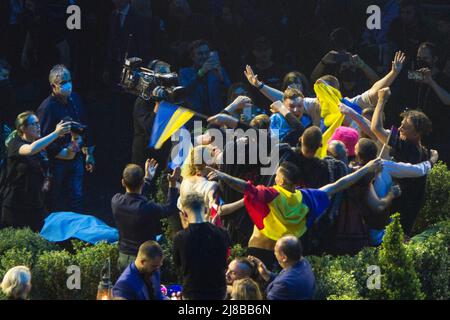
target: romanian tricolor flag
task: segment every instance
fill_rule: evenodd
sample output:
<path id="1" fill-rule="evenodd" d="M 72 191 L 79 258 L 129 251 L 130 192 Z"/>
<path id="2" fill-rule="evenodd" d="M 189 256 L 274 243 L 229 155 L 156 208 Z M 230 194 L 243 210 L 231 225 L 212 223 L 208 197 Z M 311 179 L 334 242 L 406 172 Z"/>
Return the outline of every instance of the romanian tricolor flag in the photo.
<path id="1" fill-rule="evenodd" d="M 244 193 L 244 201 L 247 211 L 251 218 L 254 224 L 264 236 L 275 241 L 288 234 L 300 237 L 305 233 L 308 227 L 329 205 L 329 200 L 325 192 L 317 190 L 303 192 L 299 190 L 291 192 L 278 185 L 272 187 L 258 186 L 254 186 L 249 182 Z"/>
<path id="2" fill-rule="evenodd" d="M 159 104 L 159 106 L 154 122 L 152 132 L 150 139 L 149 147 L 152 147 L 156 149 L 160 149 L 165 142 L 177 131 L 192 118 L 196 114 L 191 110 L 174 105 L 164 101 Z"/>
<path id="3" fill-rule="evenodd" d="M 327 131 L 323 134 L 322 143 L 322 147 L 317 150 L 316 156 L 320 158 L 324 158 L 326 156 L 326 152 L 329 139 L 330 140 L 337 128 L 341 126 L 345 118 L 339 110 L 339 103 L 343 100 L 340 91 L 323 81 L 317 81 L 314 86 L 314 90 L 319 101 L 321 108 L 321 116 L 324 120 L 324 124 L 328 127 Z"/>

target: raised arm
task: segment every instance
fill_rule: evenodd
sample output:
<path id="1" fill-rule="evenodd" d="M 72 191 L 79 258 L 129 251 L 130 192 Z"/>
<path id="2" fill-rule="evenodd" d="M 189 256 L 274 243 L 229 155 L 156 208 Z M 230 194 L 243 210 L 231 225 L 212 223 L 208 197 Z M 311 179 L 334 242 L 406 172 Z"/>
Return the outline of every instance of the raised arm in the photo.
<path id="1" fill-rule="evenodd" d="M 349 118 L 356 123 L 361 130 L 363 132 L 367 135 L 372 139 L 377 139 L 375 135 L 371 130 L 371 122 L 363 116 L 361 115 L 351 108 L 341 103 L 339 105 L 340 112 Z"/>
<path id="2" fill-rule="evenodd" d="M 26 144 L 21 146 L 19 150 L 19 154 L 23 156 L 29 156 L 34 155 L 38 153 L 44 149 L 58 138 L 70 132 L 70 123 L 61 121 L 56 127 L 55 131 L 42 138 L 39 139 L 30 144 Z"/>
<path id="3" fill-rule="evenodd" d="M 227 184 L 232 188 L 237 191 L 243 194 L 247 186 L 247 182 L 243 180 L 229 175 L 213 168 L 209 167 L 206 168 L 209 170 L 208 179 L 211 180 L 220 180 Z"/>
<path id="4" fill-rule="evenodd" d="M 244 207 L 244 199 L 242 199 L 232 203 L 221 205 L 223 206 L 220 206 L 219 214 L 221 217 L 224 216 L 231 214 Z"/>
<path id="5" fill-rule="evenodd" d="M 350 187 L 357 182 L 368 173 L 377 171 L 382 169 L 382 159 L 377 159 L 371 161 L 361 168 L 353 173 L 350 174 L 343 177 L 337 181 L 333 183 L 320 188 L 320 190 L 326 192 L 330 198 L 335 194 L 345 190 Z"/>
<path id="6" fill-rule="evenodd" d="M 272 88 L 266 85 L 258 79 L 258 75 L 255 75 L 252 69 L 248 64 L 244 73 L 246 77 L 250 84 L 256 88 L 270 100 L 273 102 L 280 100 L 282 100 L 283 96 L 283 92 L 280 91 L 274 88 Z"/>
<path id="7" fill-rule="evenodd" d="M 392 64 L 392 68 L 390 72 L 385 76 L 374 84 L 369 91 L 369 95 L 370 101 L 376 101 L 378 93 L 378 91 L 384 88 L 390 87 L 400 73 L 403 67 L 403 64 L 406 58 L 405 54 L 399 50 L 395 55 Z"/>
<path id="8" fill-rule="evenodd" d="M 389 133 L 384 127 L 383 120 L 383 113 L 384 107 L 390 97 L 391 93 L 389 88 L 383 88 L 378 93 L 378 102 L 375 109 L 371 125 L 371 130 L 378 140 L 385 144 L 388 143 Z"/>
<path id="9" fill-rule="evenodd" d="M 423 82 L 424 82 L 430 86 L 439 98 L 443 104 L 447 105 L 445 106 L 450 106 L 450 92 L 449 92 L 442 87 L 432 78 L 432 74 L 430 69 L 426 68 L 418 70 L 423 74 Z"/>
<path id="10" fill-rule="evenodd" d="M 430 160 L 422 162 L 418 164 L 403 163 L 399 162 L 399 163 L 391 161 L 383 160 L 383 167 L 392 177 L 401 179 L 404 178 L 416 178 L 424 176 L 428 174 L 432 167 L 438 160 L 439 156 L 437 150 L 431 150 L 431 155 Z"/>

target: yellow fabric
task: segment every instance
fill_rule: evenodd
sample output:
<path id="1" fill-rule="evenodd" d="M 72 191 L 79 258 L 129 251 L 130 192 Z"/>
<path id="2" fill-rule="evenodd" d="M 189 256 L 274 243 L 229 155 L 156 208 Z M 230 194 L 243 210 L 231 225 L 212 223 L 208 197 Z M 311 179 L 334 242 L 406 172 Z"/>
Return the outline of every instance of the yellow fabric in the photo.
<path id="1" fill-rule="evenodd" d="M 160 149 L 164 143 L 166 141 L 178 130 L 196 114 L 192 111 L 187 109 L 182 108 L 178 108 L 174 113 L 171 118 L 169 122 L 155 145 L 155 149 Z"/>
<path id="2" fill-rule="evenodd" d="M 276 241 L 285 235 L 290 234 L 300 237 L 306 232 L 306 217 L 310 209 L 302 202 L 302 194 L 298 189 L 293 193 L 277 185 L 273 187 L 280 193 L 273 201 L 268 204 L 270 211 L 268 215 L 264 219 L 264 229 L 259 231 L 268 238 Z"/>
<path id="3" fill-rule="evenodd" d="M 341 114 L 340 117 L 335 120 L 335 123 L 332 124 L 323 135 L 322 140 L 322 147 L 319 148 L 316 153 L 316 157 L 320 158 L 322 159 L 326 157 L 327 153 L 327 146 L 329 141 L 333 135 L 337 128 L 339 128 L 342 124 L 344 120 L 345 116 Z"/>
<path id="4" fill-rule="evenodd" d="M 323 82 L 319 81 L 314 84 L 314 90 L 316 94 L 320 104 L 321 108 L 321 116 L 324 120 L 324 124 L 328 127 L 327 131 L 323 135 L 322 142 L 322 146 L 317 151 L 316 156 L 320 158 L 326 157 L 326 153 L 327 147 L 329 141 L 333 135 L 337 128 L 341 126 L 344 120 L 345 116 L 341 114 L 339 108 L 339 104 L 342 99 L 342 96 L 339 90 Z"/>
<path id="5" fill-rule="evenodd" d="M 338 119 L 341 114 L 338 107 L 340 102 L 342 98 L 340 91 L 329 85 L 323 82 L 317 81 L 314 86 L 314 90 L 319 101 L 321 109 L 321 116 L 324 120 L 325 126 L 330 127 Z"/>

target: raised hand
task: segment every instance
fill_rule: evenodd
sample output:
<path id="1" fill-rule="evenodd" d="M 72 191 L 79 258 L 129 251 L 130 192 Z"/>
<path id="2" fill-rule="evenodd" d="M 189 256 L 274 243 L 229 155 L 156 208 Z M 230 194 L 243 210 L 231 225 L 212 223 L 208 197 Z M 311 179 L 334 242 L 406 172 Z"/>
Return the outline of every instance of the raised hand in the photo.
<path id="1" fill-rule="evenodd" d="M 399 75 L 403 67 L 404 61 L 405 63 L 406 55 L 401 51 L 399 51 L 395 53 L 394 59 L 392 63 L 392 70 L 395 74 Z"/>
<path id="2" fill-rule="evenodd" d="M 251 67 L 252 66 L 247 65 L 246 68 L 246 70 L 244 70 L 244 73 L 247 79 L 251 85 L 255 87 L 259 87 L 262 83 L 258 78 L 258 75 L 255 75 Z"/>
<path id="3" fill-rule="evenodd" d="M 180 167 L 176 167 L 173 171 L 172 174 L 168 174 L 167 177 L 167 178 L 169 182 L 169 187 L 174 188 L 172 187 L 176 187 L 176 184 L 179 179 L 181 175 L 181 171 Z"/>
<path id="4" fill-rule="evenodd" d="M 69 133 L 70 133 L 71 127 L 71 123 L 69 122 L 64 122 L 62 119 L 57 125 L 55 129 L 55 133 L 60 137 L 65 135 Z"/>
<path id="5" fill-rule="evenodd" d="M 422 75 L 423 79 L 422 82 L 427 84 L 431 84 L 432 80 L 432 73 L 430 69 L 428 68 L 423 68 L 418 70 Z"/>
<path id="6" fill-rule="evenodd" d="M 267 282 L 270 278 L 270 272 L 265 265 L 260 259 L 253 256 L 248 256 L 248 259 L 256 265 L 258 271 L 262 278 L 266 280 Z"/>
<path id="7" fill-rule="evenodd" d="M 146 163 L 145 164 L 145 178 L 150 179 L 150 180 L 153 179 L 156 173 L 158 166 L 159 165 L 155 159 L 147 159 Z"/>
<path id="8" fill-rule="evenodd" d="M 271 104 L 270 109 L 271 112 L 274 113 L 279 113 L 280 111 L 284 106 L 282 102 L 280 101 L 275 101 L 275 102 Z"/>
<path id="9" fill-rule="evenodd" d="M 232 103 L 233 106 L 235 106 L 236 110 L 241 110 L 245 108 L 246 107 L 251 107 L 252 105 L 252 101 L 249 97 L 245 96 L 238 96 Z"/>
<path id="10" fill-rule="evenodd" d="M 439 156 L 438 151 L 434 150 L 430 150 L 431 154 L 430 159 L 430 163 L 431 161 L 432 165 L 436 164 L 439 158 Z"/>
<path id="11" fill-rule="evenodd" d="M 372 160 L 366 164 L 366 166 L 371 173 L 376 173 L 380 172 L 383 168 L 383 162 L 381 158 L 377 158 L 377 159 Z"/>

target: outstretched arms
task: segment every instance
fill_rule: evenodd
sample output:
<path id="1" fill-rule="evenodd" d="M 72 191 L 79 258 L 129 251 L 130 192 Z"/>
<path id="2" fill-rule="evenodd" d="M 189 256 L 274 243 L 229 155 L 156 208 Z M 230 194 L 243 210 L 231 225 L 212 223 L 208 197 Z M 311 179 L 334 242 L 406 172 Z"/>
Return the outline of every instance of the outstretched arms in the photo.
<path id="1" fill-rule="evenodd" d="M 382 159 L 377 159 L 369 162 L 365 166 L 354 172 L 344 177 L 333 183 L 326 185 L 319 190 L 326 192 L 330 198 L 335 194 L 345 190 L 350 187 L 357 182 L 368 173 L 377 171 L 381 170 L 382 166 Z"/>

